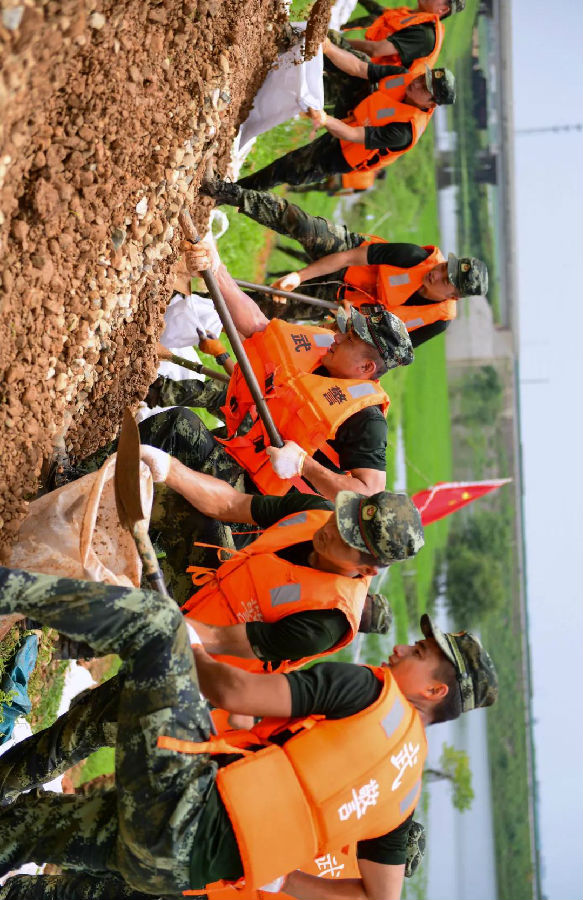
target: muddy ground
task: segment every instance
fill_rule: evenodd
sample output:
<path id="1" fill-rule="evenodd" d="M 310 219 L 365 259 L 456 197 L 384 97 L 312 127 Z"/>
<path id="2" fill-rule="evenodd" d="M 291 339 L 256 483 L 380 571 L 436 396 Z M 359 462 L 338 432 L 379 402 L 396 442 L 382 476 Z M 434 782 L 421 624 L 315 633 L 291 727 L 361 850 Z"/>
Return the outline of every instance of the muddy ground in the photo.
<path id="1" fill-rule="evenodd" d="M 198 196 L 198 188 L 209 162 L 219 174 L 225 172 L 232 140 L 277 52 L 286 15 L 279 0 L 37 0 L 2 0 L 0 22 L 0 431 L 3 477 L 0 486 L 0 548 L 11 542 L 30 497 L 36 493 L 42 458 L 48 455 L 67 408 L 74 416 L 66 438 L 72 455 L 82 457 L 116 433 L 124 405 L 137 405 L 156 374 L 155 344 L 162 329 L 162 316 L 172 291 L 173 271 L 180 237 L 176 216 L 186 203 L 201 231 L 205 227 L 211 202 Z"/>

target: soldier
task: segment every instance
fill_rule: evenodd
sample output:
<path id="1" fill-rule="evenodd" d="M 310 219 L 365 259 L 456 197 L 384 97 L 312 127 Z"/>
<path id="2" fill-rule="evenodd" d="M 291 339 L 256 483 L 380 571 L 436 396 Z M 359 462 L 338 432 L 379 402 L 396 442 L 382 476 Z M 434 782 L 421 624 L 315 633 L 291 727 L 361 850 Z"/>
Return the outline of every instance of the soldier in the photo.
<path id="1" fill-rule="evenodd" d="M 404 7 L 386 9 L 374 0 L 365 0 L 365 6 L 372 15 L 350 21 L 343 31 L 368 25 L 364 39 L 351 39 L 347 43 L 357 51 L 363 52 L 376 63 L 401 65 L 408 69 L 424 64 L 433 67 L 438 58 L 445 34 L 443 20 L 465 8 L 465 0 L 420 0 L 416 9 Z"/>
<path id="2" fill-rule="evenodd" d="M 372 900 L 400 897 L 409 819 L 418 800 L 426 748 L 424 727 L 494 702 L 498 686 L 492 661 L 471 633 L 443 634 L 426 615 L 420 620 L 424 638 L 412 646 L 397 646 L 382 667 L 319 664 L 304 672 L 260 676 L 212 660 L 201 648 L 195 648 L 196 669 L 184 621 L 173 602 L 152 592 L 0 569 L 0 613 L 22 612 L 71 637 L 88 641 L 101 656 L 114 651 L 122 657 L 116 718 L 116 788 L 84 796 L 31 792 L 0 808 L 0 876 L 29 861 L 50 862 L 76 870 L 61 882 L 77 879 L 75 897 L 105 897 L 90 888 L 103 879 L 113 890 L 109 896 L 135 897 L 129 890 L 155 896 L 173 896 L 244 878 L 248 891 L 268 884 L 293 896 L 313 896 L 324 887 L 319 879 L 296 870 L 303 861 L 328 851 L 332 833 L 338 846 L 356 843 L 361 877 L 355 887 Z M 219 760 L 214 761 L 206 708 L 198 687 L 211 703 L 244 715 L 277 717 L 249 732 L 236 732 L 229 748 L 218 743 Z M 0 891 L 3 900 L 34 896 L 36 900 L 63 897 L 54 878 L 44 888 L 42 876 L 33 879 L 34 894 L 27 892 L 22 879 L 9 880 Z M 325 884 L 326 898 L 345 897 L 345 884 L 335 879 Z M 94 709 L 102 691 L 112 697 L 107 684 L 93 691 Z M 7 763 L 1 758 L 0 780 Z M 27 741 L 19 745 L 26 758 Z"/>
<path id="3" fill-rule="evenodd" d="M 335 66 L 348 74 L 369 83 L 369 94 L 348 112 L 343 120 L 328 115 L 322 110 L 308 110 L 315 127 L 323 127 L 329 132 L 314 141 L 284 155 L 259 171 L 240 180 L 240 186 L 257 190 L 265 190 L 282 183 L 293 185 L 317 182 L 337 173 L 377 170 L 391 164 L 415 145 L 423 133 L 437 105 L 453 103 L 455 98 L 455 78 L 448 69 L 440 69 L 409 72 L 400 66 L 379 66 L 357 58 L 354 54 L 334 45 L 328 38 L 323 45 L 324 53 Z"/>
<path id="4" fill-rule="evenodd" d="M 305 293 L 350 304 L 365 314 L 372 314 L 380 305 L 402 320 L 410 334 L 412 345 L 416 347 L 445 330 L 457 313 L 457 300 L 465 296 L 484 295 L 489 287 L 487 266 L 478 258 L 449 255 L 447 262 L 438 247 L 388 242 L 378 237 L 349 232 L 347 228 L 320 217 L 313 217 L 285 199 L 270 192 L 245 189 L 240 186 L 216 179 L 202 183 L 201 192 L 213 197 L 217 202 L 235 206 L 251 219 L 299 242 L 313 263 L 280 279 L 274 285 L 286 291 L 299 287 Z M 320 318 L 325 311 L 302 301 L 275 302 L 253 294 L 254 299 L 268 318 L 281 317 L 288 320 Z"/>

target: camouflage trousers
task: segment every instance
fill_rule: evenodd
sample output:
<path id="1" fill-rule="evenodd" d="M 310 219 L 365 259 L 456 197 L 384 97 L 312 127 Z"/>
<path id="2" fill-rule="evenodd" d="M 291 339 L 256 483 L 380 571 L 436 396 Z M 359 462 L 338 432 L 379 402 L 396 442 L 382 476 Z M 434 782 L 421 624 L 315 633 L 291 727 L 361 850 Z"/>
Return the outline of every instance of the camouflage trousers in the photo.
<path id="1" fill-rule="evenodd" d="M 36 876 L 18 875 L 9 879 L 4 886 L 0 886 L 0 900 L 156 900 L 156 896 L 132 889 L 118 877 L 113 875 L 101 875 L 97 876 L 75 873 L 67 873 L 59 875 L 40 875 Z M 157 900 L 170 900 L 170 895 L 158 895 Z M 172 895 L 172 899 L 177 895 Z"/>
<path id="2" fill-rule="evenodd" d="M 323 75 L 324 95 L 324 109 L 337 118 L 345 118 L 370 92 L 370 84 L 367 79 L 360 78 L 350 75 L 338 68 L 324 56 L 324 71 Z M 332 29 L 328 31 L 328 39 L 335 45 L 351 53 L 358 58 L 368 63 L 370 59 L 364 52 L 354 50 L 340 32 Z"/>
<path id="3" fill-rule="evenodd" d="M 362 234 L 352 232 L 344 225 L 338 225 L 320 216 L 313 216 L 287 200 L 268 191 L 257 191 L 248 189 L 241 192 L 241 196 L 238 200 L 239 211 L 260 224 L 284 236 L 292 238 L 300 243 L 310 260 L 316 260 L 331 254 L 356 248 L 366 239 Z M 330 312 L 298 300 L 282 304 L 255 292 L 252 297 L 268 318 L 282 318 L 288 321 L 303 320 L 322 321 Z M 343 269 L 301 285 L 301 292 L 331 301 L 336 300 L 339 287 L 343 284 Z"/>
<path id="4" fill-rule="evenodd" d="M 279 184 L 299 185 L 320 182 L 332 175 L 345 170 L 339 168 L 336 161 L 340 158 L 338 153 L 333 152 L 335 147 L 339 145 L 338 139 L 327 133 L 314 140 L 281 156 L 262 169 L 239 180 L 238 184 L 243 187 L 258 190 L 267 190 Z"/>
<path id="5" fill-rule="evenodd" d="M 194 546 L 196 540 L 222 547 L 233 547 L 233 539 L 230 526 L 204 515 L 180 495 L 164 484 L 156 484 L 149 530 L 167 584 L 176 602 L 182 605 L 193 593 L 192 578 L 186 571 L 189 565 L 212 567 L 217 565 L 216 550 Z M 245 472 L 215 439 L 199 417 L 188 408 L 175 407 L 148 418 L 139 425 L 141 442 L 165 450 L 189 468 L 219 478 L 241 491 L 250 488 L 245 482 Z M 117 445 L 115 440 L 76 466 L 76 474 L 81 475 L 97 470 L 111 453 L 115 452 Z M 246 533 L 252 527 L 238 524 L 232 530 Z"/>
<path id="6" fill-rule="evenodd" d="M 199 379 L 186 379 L 178 381 L 159 375 L 150 387 L 147 397 L 148 405 L 152 407 L 157 406 L 167 407 L 174 406 L 180 406 L 204 408 L 218 418 L 223 418 L 222 408 L 226 403 L 227 385 L 210 379 L 203 381 Z"/>
<path id="7" fill-rule="evenodd" d="M 88 641 L 99 656 L 117 652 L 122 658 L 117 716 L 116 765 L 116 788 L 84 796 L 33 792 L 0 809 L 0 875 L 29 862 L 51 862 L 90 876 L 120 879 L 132 889 L 150 895 L 178 895 L 189 887 L 190 861 L 201 815 L 214 784 L 217 766 L 205 755 L 189 756 L 158 748 L 157 739 L 161 734 L 194 742 L 209 738 L 208 710 L 198 690 L 195 666 L 183 618 L 173 602 L 153 592 L 0 568 L 0 613 L 23 613 L 74 639 Z"/>

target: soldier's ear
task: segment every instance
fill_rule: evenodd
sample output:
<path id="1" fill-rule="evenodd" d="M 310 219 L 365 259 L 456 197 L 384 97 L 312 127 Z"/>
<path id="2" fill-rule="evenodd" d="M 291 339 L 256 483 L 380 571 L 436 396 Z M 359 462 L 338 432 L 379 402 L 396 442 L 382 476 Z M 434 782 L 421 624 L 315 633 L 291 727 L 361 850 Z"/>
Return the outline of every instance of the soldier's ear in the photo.
<path id="1" fill-rule="evenodd" d="M 422 696 L 431 702 L 441 702 L 446 697 L 449 692 L 449 688 L 447 684 L 443 682 L 431 681 L 422 691 Z"/>
<path id="2" fill-rule="evenodd" d="M 370 358 L 365 358 L 361 364 L 361 371 L 364 377 L 368 378 L 372 378 L 376 376 L 377 366 L 374 360 Z"/>

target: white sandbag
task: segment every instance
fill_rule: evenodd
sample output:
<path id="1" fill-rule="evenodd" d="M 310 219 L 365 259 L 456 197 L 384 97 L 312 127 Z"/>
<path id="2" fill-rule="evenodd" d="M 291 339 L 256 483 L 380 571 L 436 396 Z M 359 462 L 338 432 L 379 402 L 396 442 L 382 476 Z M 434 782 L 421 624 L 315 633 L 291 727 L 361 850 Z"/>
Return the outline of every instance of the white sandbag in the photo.
<path id="1" fill-rule="evenodd" d="M 340 30 L 341 26 L 345 24 L 349 19 L 357 6 L 358 0 L 336 0 L 336 3 L 332 6 L 329 28 L 335 30 Z"/>
<path id="2" fill-rule="evenodd" d="M 251 110 L 240 131 L 239 154 L 245 154 L 247 144 L 258 135 L 296 116 L 309 107 L 323 109 L 323 56 L 321 50 L 309 62 L 302 62 L 302 46 L 298 44 L 279 56 L 275 67 L 271 69 L 256 96 Z M 305 23 L 294 23 L 295 28 L 305 28 Z"/>
<path id="3" fill-rule="evenodd" d="M 172 298 L 164 315 L 165 327 L 159 340 L 167 349 L 198 346 L 199 342 L 198 328 L 212 338 L 218 338 L 221 332 L 222 326 L 218 315 L 210 298 L 192 294 L 185 296 L 176 293 Z"/>
<path id="4" fill-rule="evenodd" d="M 39 498 L 30 503 L 27 517 L 20 528 L 16 541 L 10 552 L 9 566 L 46 574 L 104 582 L 129 587 L 140 585 L 142 567 L 132 536 L 120 525 L 116 508 L 113 482 L 116 456 L 112 455 L 101 469 Z M 140 462 L 140 481 L 142 505 L 147 522 L 150 516 L 153 496 L 153 483 L 149 468 L 144 462 Z"/>

